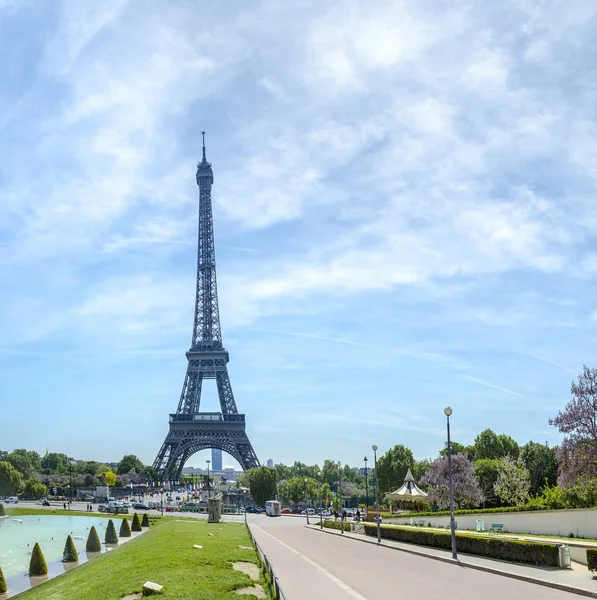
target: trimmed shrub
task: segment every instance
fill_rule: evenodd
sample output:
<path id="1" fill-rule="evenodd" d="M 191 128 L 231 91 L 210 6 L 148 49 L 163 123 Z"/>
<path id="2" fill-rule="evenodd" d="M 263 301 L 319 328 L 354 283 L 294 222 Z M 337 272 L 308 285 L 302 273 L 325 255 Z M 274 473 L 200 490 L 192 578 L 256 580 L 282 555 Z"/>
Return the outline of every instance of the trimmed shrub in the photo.
<path id="1" fill-rule="evenodd" d="M 101 552 L 101 544 L 100 539 L 94 525 L 90 530 L 86 544 L 86 552 Z"/>
<path id="2" fill-rule="evenodd" d="M 6 581 L 3 574 L 1 567 L 0 568 L 0 594 L 6 592 L 7 590 L 7 586 Z"/>
<path id="3" fill-rule="evenodd" d="M 558 545 L 553 543 L 529 542 L 505 538 L 486 537 L 456 533 L 457 547 L 459 552 L 488 557 L 507 561 L 546 566 L 559 567 L 558 557 L 559 553 Z M 430 531 L 423 529 L 414 529 L 383 525 L 381 525 L 381 537 L 386 539 L 449 550 L 451 549 L 451 536 L 449 531 L 445 532 Z M 371 536 L 377 536 L 376 524 L 364 523 L 365 533 Z"/>
<path id="4" fill-rule="evenodd" d="M 118 544 L 118 536 L 117 536 L 113 520 L 110 519 L 106 528 L 105 537 L 105 544 Z"/>
<path id="5" fill-rule="evenodd" d="M 131 530 L 135 532 L 139 532 L 142 531 L 141 523 L 139 517 L 137 513 L 134 513 L 132 521 Z"/>
<path id="6" fill-rule="evenodd" d="M 0 517 L 4 517 L 5 515 L 5 511 L 4 507 L 2 503 L 0 503 Z"/>
<path id="7" fill-rule="evenodd" d="M 587 548 L 586 552 L 587 560 L 587 566 L 590 571 L 595 572 L 597 571 L 597 548 Z"/>
<path id="8" fill-rule="evenodd" d="M 78 553 L 75 546 L 71 536 L 68 535 L 64 548 L 62 562 L 74 562 L 78 561 Z"/>
<path id="9" fill-rule="evenodd" d="M 336 521 L 326 520 L 323 521 L 323 526 L 326 528 L 336 529 L 337 530 L 341 530 L 341 524 L 340 520 Z M 351 531 L 351 527 L 349 523 L 345 522 L 344 523 L 344 531 Z"/>
<path id="10" fill-rule="evenodd" d="M 48 568 L 42 551 L 38 542 L 34 546 L 32 551 L 29 569 L 29 574 L 34 576 L 45 575 L 48 573 Z"/>
<path id="11" fill-rule="evenodd" d="M 547 507 L 534 504 L 528 504 L 521 506 L 499 507 L 480 509 L 463 509 L 454 511 L 454 515 L 468 515 L 479 514 L 504 513 L 538 511 L 546 511 L 551 510 Z M 435 511 L 407 512 L 396 513 L 386 516 L 393 518 L 415 517 L 434 516 L 449 516 L 449 510 L 444 510 L 440 511 Z"/>
<path id="12" fill-rule="evenodd" d="M 150 525 L 149 518 L 147 513 L 145 513 L 143 514 L 142 523 L 142 527 L 150 527 Z"/>
<path id="13" fill-rule="evenodd" d="M 125 518 L 123 519 L 122 520 L 119 535 L 121 537 L 131 537 L 131 530 L 127 519 Z"/>

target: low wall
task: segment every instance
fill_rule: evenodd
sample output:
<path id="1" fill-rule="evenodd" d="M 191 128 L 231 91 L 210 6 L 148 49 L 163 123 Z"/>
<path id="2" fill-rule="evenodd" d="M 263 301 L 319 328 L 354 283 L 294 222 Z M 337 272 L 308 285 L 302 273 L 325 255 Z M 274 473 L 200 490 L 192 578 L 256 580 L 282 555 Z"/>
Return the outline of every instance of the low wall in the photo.
<path id="1" fill-rule="evenodd" d="M 589 509 L 571 509 L 539 511 L 504 512 L 455 515 L 459 530 L 475 530 L 477 526 L 476 519 L 484 519 L 486 531 L 494 523 L 503 524 L 506 532 L 512 533 L 567 536 L 573 534 L 575 538 L 590 538 L 597 539 L 597 508 Z M 443 527 L 449 527 L 449 516 L 435 516 L 417 517 L 425 520 L 425 524 L 431 523 L 432 526 Z M 409 518 L 401 518 L 397 515 L 389 519 L 384 519 L 384 522 L 394 522 L 398 524 L 409 524 Z"/>

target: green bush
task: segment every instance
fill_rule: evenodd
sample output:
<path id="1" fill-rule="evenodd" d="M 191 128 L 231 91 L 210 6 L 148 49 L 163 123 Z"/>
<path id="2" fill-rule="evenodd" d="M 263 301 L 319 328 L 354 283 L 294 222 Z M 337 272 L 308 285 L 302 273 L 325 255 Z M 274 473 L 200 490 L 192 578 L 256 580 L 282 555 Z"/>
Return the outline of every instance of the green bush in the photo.
<path id="1" fill-rule="evenodd" d="M 5 515 L 5 511 L 4 507 L 2 503 L 0 503 L 0 517 L 4 517 Z"/>
<path id="2" fill-rule="evenodd" d="M 338 519 L 338 521 L 324 520 L 322 525 L 326 528 L 341 530 L 341 523 Z M 351 531 L 351 527 L 349 523 L 345 522 L 344 525 L 344 531 Z"/>
<path id="3" fill-rule="evenodd" d="M 139 517 L 137 513 L 134 513 L 132 521 L 131 530 L 135 532 L 139 532 L 142 531 L 141 524 Z"/>
<path id="4" fill-rule="evenodd" d="M 597 571 L 597 548 L 587 548 L 586 552 L 587 560 L 587 565 L 589 570 L 594 572 Z"/>
<path id="5" fill-rule="evenodd" d="M 131 537 L 131 529 L 129 525 L 128 521 L 126 518 L 122 519 L 119 535 L 121 537 Z"/>
<path id="6" fill-rule="evenodd" d="M 142 527 L 150 527 L 150 525 L 149 518 L 147 513 L 145 513 L 143 514 L 142 523 Z"/>
<path id="7" fill-rule="evenodd" d="M 101 552 L 101 543 L 97 532 L 94 525 L 90 530 L 86 544 L 86 552 Z"/>
<path id="8" fill-rule="evenodd" d="M 106 528 L 105 537 L 105 544 L 118 544 L 118 536 L 117 536 L 113 520 L 110 519 Z"/>
<path id="9" fill-rule="evenodd" d="M 38 542 L 34 546 L 32 551 L 29 569 L 29 574 L 34 576 L 45 575 L 48 573 L 48 568 L 42 551 Z"/>
<path id="10" fill-rule="evenodd" d="M 509 561 L 544 566 L 559 567 L 558 554 L 558 545 L 550 543 L 529 542 L 505 538 L 487 537 L 457 533 L 456 535 L 458 551 L 465 553 Z M 451 546 L 451 540 L 450 531 L 442 532 L 381 525 L 381 537 L 398 541 L 450 550 Z M 377 536 L 376 524 L 365 523 L 365 534 L 372 536 Z"/>
<path id="11" fill-rule="evenodd" d="M 3 574 L 1 567 L 0 568 L 0 594 L 6 592 L 7 590 L 7 586 L 6 581 Z"/>
<path id="12" fill-rule="evenodd" d="M 68 535 L 64 548 L 62 562 L 74 562 L 78 561 L 78 553 L 75 546 L 71 536 Z"/>

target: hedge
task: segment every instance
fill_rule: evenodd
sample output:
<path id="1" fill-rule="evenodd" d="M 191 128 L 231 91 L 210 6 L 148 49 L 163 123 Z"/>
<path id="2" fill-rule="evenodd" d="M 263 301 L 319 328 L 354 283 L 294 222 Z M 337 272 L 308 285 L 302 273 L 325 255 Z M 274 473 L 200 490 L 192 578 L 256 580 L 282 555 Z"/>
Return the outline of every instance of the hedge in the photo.
<path id="1" fill-rule="evenodd" d="M 1 567 L 0 568 L 0 594 L 6 592 L 7 590 L 7 585 Z"/>
<path id="2" fill-rule="evenodd" d="M 106 528 L 105 535 L 105 544 L 118 544 L 118 536 L 117 536 L 113 520 L 110 519 Z"/>
<path id="3" fill-rule="evenodd" d="M 0 517 L 4 517 L 5 515 L 5 511 L 4 507 L 2 503 L 0 503 Z"/>
<path id="4" fill-rule="evenodd" d="M 455 510 L 453 514 L 457 515 L 485 514 L 492 513 L 524 512 L 537 511 L 549 511 L 549 508 L 530 505 L 523 505 L 525 506 L 511 507 L 500 507 L 481 509 L 469 509 Z M 442 511 L 410 512 L 392 513 L 391 518 L 434 516 L 449 516 L 450 512 L 447 510 Z"/>
<path id="5" fill-rule="evenodd" d="M 131 531 L 130 527 L 126 518 L 122 519 L 119 535 L 121 537 L 131 537 Z"/>
<path id="6" fill-rule="evenodd" d="M 71 535 L 68 535 L 63 552 L 63 556 L 62 561 L 65 562 L 74 562 L 78 561 L 78 553 L 75 546 Z"/>
<path id="7" fill-rule="evenodd" d="M 458 551 L 465 553 L 508 561 L 544 566 L 559 567 L 559 549 L 557 544 L 537 542 L 529 542 L 504 538 L 486 537 L 457 533 L 456 535 Z M 424 529 L 412 529 L 386 525 L 381 525 L 381 538 L 391 539 L 397 541 L 451 550 L 451 537 L 450 532 L 429 531 Z M 377 536 L 376 524 L 364 523 L 365 533 L 370 536 Z"/>
<path id="8" fill-rule="evenodd" d="M 587 558 L 587 565 L 589 570 L 594 572 L 597 571 L 597 548 L 587 548 L 586 552 Z"/>
<path id="9" fill-rule="evenodd" d="M 143 514 L 142 523 L 142 527 L 150 527 L 150 525 L 149 518 L 147 513 L 145 513 Z"/>
<path id="10" fill-rule="evenodd" d="M 42 551 L 38 543 L 36 543 L 33 548 L 31 556 L 29 570 L 29 574 L 34 576 L 45 575 L 48 573 L 48 568 Z"/>
<path id="11" fill-rule="evenodd" d="M 142 531 L 141 523 L 138 514 L 135 512 L 133 516 L 131 527 L 132 532 L 133 531 L 138 532 Z"/>
<path id="12" fill-rule="evenodd" d="M 86 544 L 86 552 L 101 552 L 101 543 L 97 532 L 94 525 L 90 530 Z"/>
<path id="13" fill-rule="evenodd" d="M 341 530 L 341 522 L 339 521 L 324 520 L 323 525 L 324 527 L 334 529 Z M 344 522 L 344 531 L 351 531 L 351 528 L 350 523 Z"/>

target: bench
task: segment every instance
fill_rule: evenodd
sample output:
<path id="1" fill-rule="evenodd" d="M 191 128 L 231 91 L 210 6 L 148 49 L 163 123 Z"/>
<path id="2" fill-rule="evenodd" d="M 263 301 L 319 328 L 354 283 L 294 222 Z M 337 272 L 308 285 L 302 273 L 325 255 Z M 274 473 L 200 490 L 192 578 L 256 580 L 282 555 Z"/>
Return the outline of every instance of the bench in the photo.
<path id="1" fill-rule="evenodd" d="M 501 532 L 503 533 L 504 525 L 502 524 L 495 524 L 495 523 L 491 525 L 489 531 L 492 532 L 496 533 Z"/>

